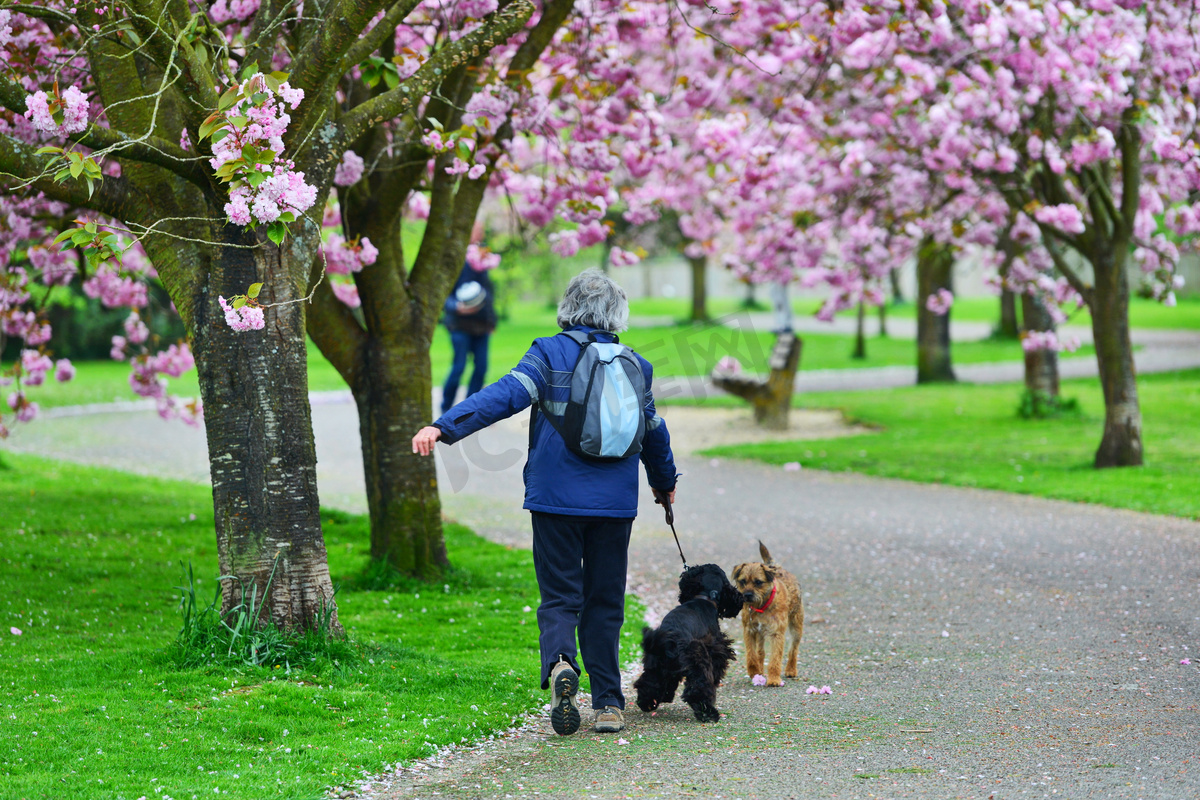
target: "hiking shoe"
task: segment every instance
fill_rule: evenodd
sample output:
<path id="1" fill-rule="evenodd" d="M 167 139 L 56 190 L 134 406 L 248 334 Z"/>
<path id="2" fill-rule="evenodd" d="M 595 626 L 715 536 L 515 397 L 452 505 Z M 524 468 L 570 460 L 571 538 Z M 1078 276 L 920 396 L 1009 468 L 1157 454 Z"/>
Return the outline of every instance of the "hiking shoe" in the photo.
<path id="1" fill-rule="evenodd" d="M 576 698 L 579 682 L 577 673 L 566 661 L 559 661 L 551 671 L 550 680 L 552 695 L 552 705 L 550 717 L 553 730 L 560 735 L 571 735 L 580 728 L 580 716 Z"/>
<path id="2" fill-rule="evenodd" d="M 623 711 L 615 706 L 607 706 L 597 712 L 594 725 L 594 731 L 602 733 L 613 733 L 621 731 L 624 727 Z"/>

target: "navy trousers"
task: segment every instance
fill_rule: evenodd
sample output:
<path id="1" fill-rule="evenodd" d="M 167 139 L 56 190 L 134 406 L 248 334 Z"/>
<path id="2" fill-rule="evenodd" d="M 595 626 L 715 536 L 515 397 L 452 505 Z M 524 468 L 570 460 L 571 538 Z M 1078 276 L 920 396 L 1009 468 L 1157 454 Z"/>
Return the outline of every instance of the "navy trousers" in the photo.
<path id="1" fill-rule="evenodd" d="M 472 374 L 467 387 L 467 397 L 477 392 L 483 387 L 488 364 L 488 354 L 489 334 L 474 335 L 455 330 L 450 332 L 453 354 L 452 367 L 443 388 L 442 413 L 446 413 L 455 403 L 461 379 L 466 369 L 468 354 L 473 360 L 474 364 Z"/>
<path id="2" fill-rule="evenodd" d="M 533 559 L 542 600 L 537 613 L 540 635 L 542 689 L 548 688 L 550 671 L 562 656 L 579 672 L 575 637 L 578 632 L 579 651 L 590 678 L 593 708 L 600 709 L 608 705 L 624 709 L 625 699 L 621 690 L 618 648 L 623 617 L 629 544 L 632 518 L 582 517 L 531 512 L 533 532 Z"/>

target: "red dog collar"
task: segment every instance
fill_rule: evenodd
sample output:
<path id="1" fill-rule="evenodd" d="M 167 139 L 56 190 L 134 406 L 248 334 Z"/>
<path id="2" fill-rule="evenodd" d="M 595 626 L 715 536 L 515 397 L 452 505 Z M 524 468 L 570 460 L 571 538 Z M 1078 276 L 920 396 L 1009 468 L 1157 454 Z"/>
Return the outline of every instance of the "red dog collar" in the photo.
<path id="1" fill-rule="evenodd" d="M 772 603 L 775 597 L 777 586 L 773 585 L 772 591 L 770 596 L 761 608 L 757 608 L 750 606 L 753 611 L 761 613 L 766 611 L 766 610 Z"/>

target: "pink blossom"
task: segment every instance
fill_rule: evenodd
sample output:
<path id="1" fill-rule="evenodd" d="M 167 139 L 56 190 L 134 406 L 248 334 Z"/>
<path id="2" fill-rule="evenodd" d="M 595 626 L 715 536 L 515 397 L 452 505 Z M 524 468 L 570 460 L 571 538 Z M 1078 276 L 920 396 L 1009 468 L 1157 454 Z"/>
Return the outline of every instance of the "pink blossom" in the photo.
<path id="1" fill-rule="evenodd" d="M 24 632 L 18 628 L 14 627 L 10 627 L 10 633 L 15 636 L 20 636 Z"/>
<path id="2" fill-rule="evenodd" d="M 800 462 L 788 462 L 783 465 L 785 471 L 791 472 L 800 471 L 801 467 Z"/>
<path id="3" fill-rule="evenodd" d="M 73 379 L 76 373 L 75 366 L 67 359 L 59 359 L 55 365 L 55 377 L 58 382 L 67 382 Z"/>
<path id="4" fill-rule="evenodd" d="M 928 310 L 939 316 L 943 316 L 948 313 L 954 301 L 954 295 L 948 290 L 942 287 L 934 294 L 928 295 L 925 305 Z"/>
<path id="5" fill-rule="evenodd" d="M 754 686 L 764 686 L 767 684 L 767 680 L 765 676 L 760 674 L 757 674 L 752 677 L 751 681 Z"/>
<path id="6" fill-rule="evenodd" d="M 361 306 L 361 301 L 356 284 L 351 283 L 331 282 L 331 288 L 336 298 L 351 308 L 357 308 Z"/>
<path id="7" fill-rule="evenodd" d="M 24 116 L 31 121 L 35 129 L 48 133 L 65 136 L 85 130 L 88 125 L 88 113 L 89 103 L 86 95 L 76 86 L 70 86 L 61 93 L 61 101 L 49 98 L 44 91 L 39 91 L 26 97 L 27 110 Z M 63 115 L 62 126 L 54 121 L 52 108 L 57 108 Z"/>
<path id="8" fill-rule="evenodd" d="M 467 248 L 465 261 L 474 269 L 480 271 L 484 271 L 492 269 L 498 266 L 501 262 L 501 258 L 499 254 L 493 253 L 487 249 L 476 244 L 470 244 Z"/>
<path id="9" fill-rule="evenodd" d="M 742 373 L 742 366 L 737 358 L 731 355 L 727 355 L 718 360 L 715 366 L 716 371 L 732 375 L 736 375 Z"/>
<path id="10" fill-rule="evenodd" d="M 471 180 L 476 180 L 482 176 L 486 171 L 486 165 L 477 163 L 470 168 L 467 173 L 467 177 Z"/>
<path id="11" fill-rule="evenodd" d="M 126 333 L 126 338 L 129 343 L 134 344 L 142 344 L 148 339 L 150 331 L 137 312 L 133 311 L 125 320 L 123 326 Z"/>
<path id="12" fill-rule="evenodd" d="M 618 247 L 613 247 L 609 255 L 610 264 L 615 267 L 631 266 L 640 262 L 642 258 L 635 253 Z"/>
<path id="13" fill-rule="evenodd" d="M 451 165 L 445 168 L 446 175 L 456 175 L 466 173 L 469 169 L 469 165 L 464 161 L 461 158 L 455 157 Z"/>
<path id="14" fill-rule="evenodd" d="M 364 160 L 352 150 L 347 150 L 343 155 L 342 160 L 335 171 L 334 184 L 340 187 L 348 187 L 358 182 L 362 177 L 365 166 Z"/>
<path id="15" fill-rule="evenodd" d="M 1188 658 L 1183 658 L 1185 659 L 1181 659 L 1179 663 L 1182 665 L 1190 665 L 1192 661 Z"/>
<path id="16" fill-rule="evenodd" d="M 49 357 L 35 350 L 26 349 L 21 351 L 21 368 L 23 375 L 23 382 L 29 386 L 38 386 L 44 383 L 47 372 L 53 369 L 53 362 Z"/>
<path id="17" fill-rule="evenodd" d="M 265 324 L 263 308 L 259 307 L 254 307 L 247 305 L 236 309 L 227 303 L 223 296 L 219 296 L 219 303 L 224 313 L 227 325 L 237 332 L 262 329 Z"/>

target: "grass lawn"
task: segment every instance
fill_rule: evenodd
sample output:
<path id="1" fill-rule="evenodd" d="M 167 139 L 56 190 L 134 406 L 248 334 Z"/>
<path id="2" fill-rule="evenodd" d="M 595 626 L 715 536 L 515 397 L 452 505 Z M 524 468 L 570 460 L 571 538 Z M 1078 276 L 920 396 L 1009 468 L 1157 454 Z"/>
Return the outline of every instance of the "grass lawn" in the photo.
<path id="1" fill-rule="evenodd" d="M 183 669 L 172 664 L 168 650 L 181 624 L 177 606 L 182 561 L 193 563 L 205 603 L 212 597 L 217 570 L 210 489 L 204 486 L 157 480 L 4 453 L 0 458 L 0 690 L 0 797 L 89 799 L 322 797 L 326 790 L 450 744 L 476 741 L 508 726 L 549 699 L 537 686 L 537 591 L 529 552 L 488 543 L 460 526 L 448 526 L 447 545 L 455 570 L 438 585 L 410 584 L 388 591 L 356 591 L 351 580 L 366 564 L 368 539 L 366 518 L 336 513 L 324 514 L 324 528 L 341 621 L 361 651 L 361 663 Z M 634 658 L 642 611 L 631 604 L 623 654 Z"/>
<path id="2" fill-rule="evenodd" d="M 1025 421 L 1015 414 L 1021 388 L 1017 385 L 962 385 L 913 387 L 857 393 L 825 393 L 798 398 L 798 407 L 841 408 L 849 419 L 880 427 L 876 435 L 814 441 L 780 442 L 713 448 L 706 453 L 713 456 L 755 458 L 771 464 L 800 463 L 803 468 L 852 472 L 927 482 L 987 488 L 1200 519 L 1200 474 L 1195 465 L 1200 446 L 1200 370 L 1143 375 L 1138 382 L 1143 418 L 1146 467 L 1096 470 L 1090 465 L 1102 434 L 1104 409 L 1097 380 L 1064 381 L 1062 396 L 1078 398 L 1082 413 L 1075 417 Z"/>
<path id="3" fill-rule="evenodd" d="M 1156 301 L 1135 297 L 1131 299 L 1130 317 L 1133 327 L 1200 330 L 1200 294 L 1191 294 L 1178 297 L 1177 307 L 1167 307 Z M 999 323 L 999 298 L 994 296 L 956 297 L 951 315 L 954 320 Z M 690 312 L 690 298 L 649 298 L 630 301 L 631 315 L 652 318 L 685 319 Z M 737 298 L 710 298 L 709 313 L 715 315 L 735 314 L 741 309 L 741 301 Z M 896 305 L 888 305 L 887 318 L 916 319 L 916 305 L 911 301 Z M 806 298 L 792 301 L 794 312 L 800 316 L 813 316 L 822 305 L 822 301 Z M 1090 326 L 1090 315 L 1085 307 L 1072 315 L 1069 325 Z M 848 310 L 842 316 L 853 316 L 857 311 Z M 877 317 L 878 311 L 872 308 L 868 314 Z M 763 308 L 769 312 L 770 307 L 768 302 Z"/>
<path id="4" fill-rule="evenodd" d="M 736 318 L 730 326 L 696 325 L 644 326 L 630 329 L 620 337 L 652 362 L 657 376 L 686 376 L 708 374 L 719 359 L 732 354 L 750 371 L 766 372 L 766 360 L 775 338 L 771 333 L 752 329 L 745 318 Z M 867 359 L 851 359 L 852 338 L 841 334 L 804 333 L 801 371 L 915 365 L 915 344 L 911 340 L 872 338 L 867 341 Z M 129 367 L 117 361 L 78 362 L 76 378 L 65 385 L 51 381 L 30 390 L 29 397 L 45 408 L 136 399 L 128 387 Z M 492 381 L 514 367 L 534 339 L 557 331 L 553 310 L 536 303 L 517 304 L 511 319 L 501 322 L 490 344 L 488 376 Z M 954 343 L 953 358 L 959 364 L 1021 360 L 1021 349 L 1015 342 L 987 340 Z M 309 385 L 315 391 L 346 389 L 346 384 L 310 341 L 309 346 Z M 431 350 L 435 385 L 441 386 L 450 367 L 452 352 L 447 331 L 439 325 Z M 183 397 L 198 396 L 197 374 L 193 371 L 170 381 L 170 392 Z M 1090 344 L 1065 357 L 1089 357 L 1095 354 Z"/>
<path id="5" fill-rule="evenodd" d="M 1139 297 L 1131 298 L 1130 311 L 1130 322 L 1134 328 L 1200 330 L 1200 295 L 1186 295 L 1178 298 L 1176 307 L 1168 307 L 1159 302 Z M 952 319 L 962 321 L 988 322 L 996 325 L 999 319 L 999 297 L 956 297 L 951 314 Z M 910 301 L 887 308 L 888 317 L 914 319 L 916 315 L 916 305 Z M 1089 311 L 1085 307 L 1071 314 L 1068 324 L 1087 327 L 1091 324 Z M 794 303 L 797 314 L 812 315 L 820 306 L 819 302 L 807 300 Z M 855 311 L 847 311 L 845 315 L 853 315 Z M 1018 301 L 1018 320 L 1020 317 L 1020 305 Z"/>

